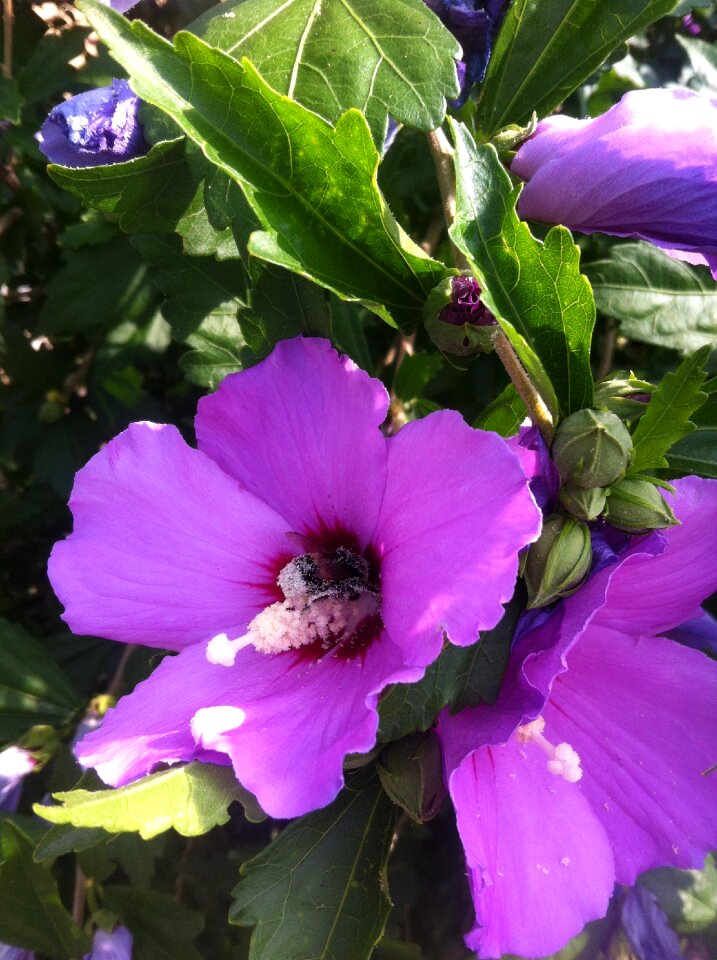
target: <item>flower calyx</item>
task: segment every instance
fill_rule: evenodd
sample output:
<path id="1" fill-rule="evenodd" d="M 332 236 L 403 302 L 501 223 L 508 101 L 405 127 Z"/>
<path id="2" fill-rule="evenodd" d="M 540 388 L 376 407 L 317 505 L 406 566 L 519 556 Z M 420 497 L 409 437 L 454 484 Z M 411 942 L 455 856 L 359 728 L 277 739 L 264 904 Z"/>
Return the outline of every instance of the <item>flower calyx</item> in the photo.
<path id="1" fill-rule="evenodd" d="M 606 487 L 618 481 L 624 474 L 631 460 L 633 449 L 632 439 L 628 430 L 618 416 L 611 412 L 591 409 L 583 409 L 565 418 L 558 427 L 551 449 L 552 459 L 563 481 L 583 488 Z"/>
<path id="2" fill-rule="evenodd" d="M 619 530 L 633 534 L 646 533 L 653 530 L 666 528 L 679 523 L 673 511 L 660 492 L 655 482 L 649 478 L 638 476 L 626 478 L 610 488 L 605 511 L 605 519 L 612 526 Z"/>
<path id="3" fill-rule="evenodd" d="M 641 416 L 645 411 L 651 399 L 651 395 L 655 388 L 653 384 L 639 379 L 631 372 L 618 371 L 610 377 L 600 381 L 595 385 L 594 402 L 595 408 L 613 413 L 624 420 L 634 420 Z"/>

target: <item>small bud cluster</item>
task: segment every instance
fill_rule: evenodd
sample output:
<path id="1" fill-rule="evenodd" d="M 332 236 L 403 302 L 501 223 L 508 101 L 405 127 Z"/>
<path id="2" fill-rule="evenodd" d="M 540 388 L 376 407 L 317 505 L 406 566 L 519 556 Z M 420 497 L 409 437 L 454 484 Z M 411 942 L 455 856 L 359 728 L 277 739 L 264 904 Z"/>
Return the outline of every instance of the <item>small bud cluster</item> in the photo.
<path id="1" fill-rule="evenodd" d="M 629 534 L 642 534 L 677 523 L 671 508 L 658 490 L 660 484 L 651 477 L 629 474 L 633 454 L 632 437 L 622 418 L 629 419 L 643 412 L 650 399 L 652 385 L 623 373 L 597 385 L 596 402 L 602 409 L 582 409 L 565 418 L 556 431 L 550 453 L 561 480 L 558 502 L 560 511 L 546 520 L 541 537 L 531 547 L 526 558 L 524 570 L 530 608 L 542 607 L 575 591 L 588 575 L 592 561 L 591 531 L 588 524 L 601 519 L 614 528 Z"/>

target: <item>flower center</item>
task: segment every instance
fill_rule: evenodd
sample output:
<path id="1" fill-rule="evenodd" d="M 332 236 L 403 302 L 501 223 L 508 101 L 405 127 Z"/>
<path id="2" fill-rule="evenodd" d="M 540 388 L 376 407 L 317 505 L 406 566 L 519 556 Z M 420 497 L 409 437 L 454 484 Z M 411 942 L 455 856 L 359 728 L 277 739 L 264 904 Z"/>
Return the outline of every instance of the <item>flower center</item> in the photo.
<path id="1" fill-rule="evenodd" d="M 567 742 L 562 742 L 555 746 L 544 736 L 545 721 L 541 716 L 537 719 L 518 728 L 517 735 L 520 742 L 525 743 L 534 742 L 548 757 L 547 768 L 553 774 L 561 777 L 570 783 L 578 782 L 582 777 L 581 761 L 576 751 Z"/>
<path id="2" fill-rule="evenodd" d="M 319 655 L 338 647 L 356 648 L 374 637 L 380 625 L 378 590 L 370 584 L 370 568 L 365 558 L 344 547 L 339 547 L 331 553 L 308 553 L 293 559 L 281 569 L 276 582 L 286 598 L 269 605 L 251 621 L 245 636 L 231 641 L 224 633 L 214 637 L 207 647 L 207 657 L 210 662 L 226 665 L 233 664 L 237 651 L 252 644 L 258 652 L 273 654 L 314 645 Z"/>

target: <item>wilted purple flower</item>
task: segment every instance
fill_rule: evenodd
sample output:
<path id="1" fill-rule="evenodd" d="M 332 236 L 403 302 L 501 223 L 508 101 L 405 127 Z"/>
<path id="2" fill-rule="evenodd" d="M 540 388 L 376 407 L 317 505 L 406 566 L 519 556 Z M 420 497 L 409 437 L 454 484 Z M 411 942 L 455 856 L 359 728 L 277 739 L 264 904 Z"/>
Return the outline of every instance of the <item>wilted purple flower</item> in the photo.
<path id="1" fill-rule="evenodd" d="M 455 104 L 458 108 L 465 103 L 474 84 L 481 82 L 484 78 L 495 38 L 510 0 L 425 0 L 426 4 L 438 17 L 459 42 L 463 50 L 463 60 L 457 65 L 461 92 Z"/>
<path id="2" fill-rule="evenodd" d="M 18 947 L 7 944 L 0 943 L 0 960 L 35 960 L 35 956 L 34 952 Z"/>
<path id="3" fill-rule="evenodd" d="M 132 960 L 133 937 L 129 930 L 122 925 L 118 925 L 112 931 L 96 930 L 93 936 L 91 952 L 85 955 L 84 960 Z"/>
<path id="4" fill-rule="evenodd" d="M 51 162 L 70 167 L 83 167 L 112 164 L 133 159 L 146 153 L 148 149 L 138 117 L 140 101 L 125 80 L 113 80 L 111 86 L 99 88 L 73 97 L 53 108 L 37 136 L 40 149 Z"/>
<path id="5" fill-rule="evenodd" d="M 225 379 L 217 392 L 200 400 L 196 424 L 199 451 L 188 447 L 175 427 L 136 423 L 99 452 L 76 477 L 73 494 L 74 534 L 55 546 L 48 571 L 72 630 L 178 651 L 104 717 L 102 728 L 87 735 L 77 747 L 78 758 L 113 786 L 128 782 L 164 764 L 198 759 L 233 764 L 237 777 L 272 817 L 292 817 L 331 802 L 341 787 L 344 756 L 369 750 L 376 740 L 378 696 L 389 683 L 417 681 L 441 650 L 444 629 L 453 642 L 465 646 L 498 621 L 515 582 L 518 550 L 538 535 L 539 515 L 516 457 L 497 435 L 471 430 L 457 413 L 445 410 L 409 424 L 388 440 L 379 429 L 388 408 L 386 389 L 320 339 L 282 341 L 264 362 Z"/>
<path id="6" fill-rule="evenodd" d="M 466 854 L 477 920 L 466 941 L 484 959 L 512 953 L 534 958 L 555 952 L 588 921 L 604 915 L 615 882 L 631 886 L 641 872 L 661 865 L 698 868 L 717 837 L 717 778 L 701 774 L 715 763 L 714 716 L 717 699 L 717 662 L 664 637 L 666 632 L 690 618 L 717 586 L 714 558 L 717 523 L 717 482 L 690 477 L 675 482 L 674 510 L 683 524 L 629 542 L 613 563 L 603 567 L 581 589 L 520 635 L 514 646 L 506 679 L 496 704 L 441 717 L 439 728 L 451 793 Z"/>
<path id="7" fill-rule="evenodd" d="M 622 925 L 637 960 L 681 960 L 682 956 L 678 936 L 671 927 L 654 894 L 639 884 L 626 891 L 622 899 L 621 912 Z"/>
<path id="8" fill-rule="evenodd" d="M 22 782 L 25 776 L 35 768 L 36 762 L 28 751 L 16 746 L 10 746 L 0 752 L 0 810 L 14 812 L 19 802 Z"/>
<path id="9" fill-rule="evenodd" d="M 467 276 L 455 276 L 451 279 L 452 287 L 452 301 L 440 312 L 440 320 L 451 324 L 460 325 L 468 323 L 480 326 L 496 326 L 497 322 L 493 314 L 483 303 L 481 297 L 482 290 L 475 278 Z"/>
<path id="10" fill-rule="evenodd" d="M 123 14 L 138 4 L 139 0 L 100 0 L 103 4 L 120 13 Z"/>
<path id="11" fill-rule="evenodd" d="M 684 89 L 630 91 L 613 107 L 597 119 L 580 120 L 556 115 L 541 122 L 533 135 L 520 148 L 512 164 L 512 172 L 527 181 L 517 204 L 522 218 L 566 225 L 583 233 L 599 232 L 649 241 L 679 259 L 708 265 L 717 279 L 717 102 Z"/>

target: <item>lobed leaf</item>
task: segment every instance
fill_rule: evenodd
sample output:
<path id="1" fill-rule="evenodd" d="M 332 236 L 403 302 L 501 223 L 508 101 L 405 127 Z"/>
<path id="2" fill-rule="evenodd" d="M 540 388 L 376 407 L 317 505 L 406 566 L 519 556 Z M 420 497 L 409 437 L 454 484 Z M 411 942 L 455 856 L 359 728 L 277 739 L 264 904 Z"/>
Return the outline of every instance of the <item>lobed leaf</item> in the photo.
<path id="1" fill-rule="evenodd" d="M 238 783 L 231 768 L 200 762 L 195 762 L 155 773 L 117 789 L 93 790 L 80 789 L 52 794 L 63 806 L 34 805 L 35 814 L 50 822 L 85 828 L 101 828 L 111 833 L 135 831 L 146 840 L 173 827 L 182 836 L 199 836 L 229 820 L 228 807 L 237 799 L 246 805 L 251 814 L 261 816 L 253 800 Z"/>
<path id="2" fill-rule="evenodd" d="M 376 183 L 379 158 L 364 117 L 354 109 L 342 115 L 335 126 L 271 89 L 247 60 L 240 63 L 188 33 L 180 32 L 171 45 L 137 20 L 132 25 L 96 0 L 82 0 L 82 8 L 117 60 L 128 70 L 136 93 L 168 114 L 205 154 L 209 160 L 241 186 L 266 231 L 253 234 L 250 253 L 304 275 L 346 299 L 360 300 L 388 321 L 410 329 L 415 325 L 428 292 L 448 271 L 430 258 L 404 233 L 390 213 Z"/>
<path id="3" fill-rule="evenodd" d="M 20 626 L 0 618 L 0 744 L 15 742 L 32 726 L 45 724 L 61 728 L 68 723 L 80 705 L 80 697 L 45 648 Z"/>
<path id="4" fill-rule="evenodd" d="M 596 261 L 585 266 L 585 272 L 592 285 L 597 307 L 600 312 L 621 322 L 621 331 L 626 337 L 688 353 L 706 344 L 717 347 L 717 286 L 706 268 L 696 268 L 674 259 L 648 243 L 627 243 L 614 246 L 608 259 Z"/>
<path id="5" fill-rule="evenodd" d="M 550 409 L 555 412 L 556 400 L 565 415 L 592 404 L 593 382 L 590 366 L 590 348 L 595 319 L 595 306 L 589 282 L 580 272 L 580 255 L 569 231 L 563 227 L 552 227 L 543 243 L 533 236 L 527 224 L 518 219 L 515 206 L 520 187 L 514 188 L 492 145 L 477 146 L 464 124 L 451 122 L 456 148 L 457 209 L 455 221 L 450 232 L 454 242 L 467 258 L 483 290 L 483 298 L 498 319 Z"/>
<path id="6" fill-rule="evenodd" d="M 383 145 L 389 112 L 396 121 L 424 131 L 434 130 L 443 120 L 448 100 L 458 96 L 456 61 L 460 55 L 460 45 L 421 0 L 291 0 L 279 4 L 274 0 L 229 0 L 219 8 L 212 8 L 190 25 L 190 31 L 237 59 L 245 57 L 252 61 L 272 87 L 333 123 L 349 108 L 359 108 L 366 117 L 376 144 Z"/>
<path id="7" fill-rule="evenodd" d="M 229 921 L 242 926 L 254 926 L 249 960 L 368 960 L 381 935 L 391 906 L 387 891 L 385 874 L 395 819 L 395 807 L 384 793 L 373 770 L 365 770 L 353 778 L 332 805 L 291 822 L 264 851 L 241 867 L 243 877 L 234 889 Z"/>
<path id="8" fill-rule="evenodd" d="M 671 12 L 675 0 L 525 0 L 512 0 L 493 50 L 480 96 L 477 117 L 479 128 L 484 138 L 489 139 L 505 125 L 527 123 L 535 111 L 541 117 L 546 116 L 598 68 L 616 47 L 653 21 Z"/>
<path id="9" fill-rule="evenodd" d="M 33 840 L 18 824 L 5 819 L 0 826 L 0 926 L 0 941 L 14 944 L 27 950 L 40 952 L 53 960 L 78 960 L 90 947 L 90 939 L 75 922 L 61 902 L 57 884 L 48 867 L 33 861 Z"/>
<path id="10" fill-rule="evenodd" d="M 667 373 L 652 395 L 646 411 L 640 419 L 633 435 L 634 456 L 629 470 L 630 474 L 668 466 L 665 455 L 676 442 L 696 430 L 689 417 L 707 400 L 707 394 L 701 390 L 706 374 L 704 367 L 711 353 L 710 347 L 706 346 L 684 359 L 675 371 Z"/>

